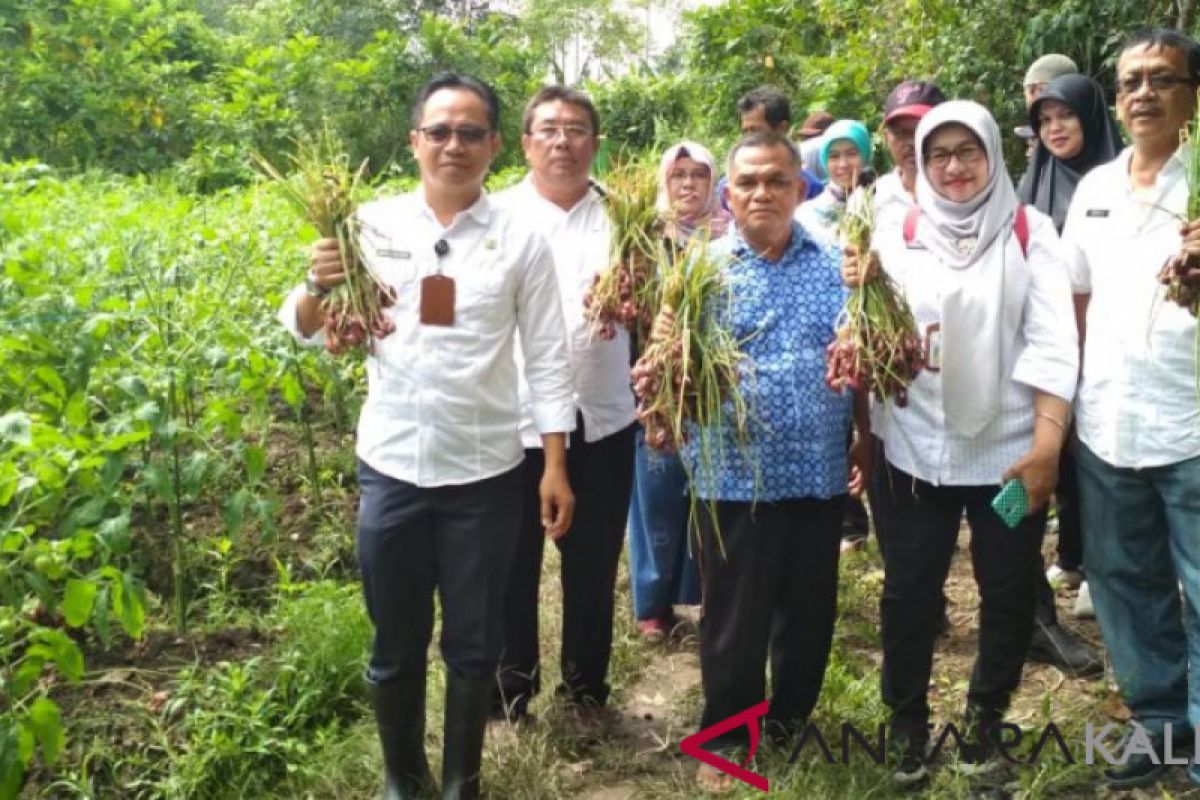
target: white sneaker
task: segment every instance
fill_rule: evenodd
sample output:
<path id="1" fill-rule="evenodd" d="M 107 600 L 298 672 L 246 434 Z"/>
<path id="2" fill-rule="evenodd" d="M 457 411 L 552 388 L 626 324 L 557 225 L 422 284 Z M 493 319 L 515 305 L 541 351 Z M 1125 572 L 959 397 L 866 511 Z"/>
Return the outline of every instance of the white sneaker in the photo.
<path id="1" fill-rule="evenodd" d="M 1087 581 L 1083 581 L 1079 587 L 1079 591 L 1074 608 L 1074 615 L 1080 619 L 1095 619 L 1095 614 L 1093 604 L 1091 599 Z"/>
<path id="2" fill-rule="evenodd" d="M 1046 577 L 1051 586 L 1057 590 L 1062 588 L 1073 589 L 1079 588 L 1083 581 L 1083 577 L 1081 572 L 1077 570 L 1065 570 L 1057 564 L 1053 564 L 1046 572 Z"/>

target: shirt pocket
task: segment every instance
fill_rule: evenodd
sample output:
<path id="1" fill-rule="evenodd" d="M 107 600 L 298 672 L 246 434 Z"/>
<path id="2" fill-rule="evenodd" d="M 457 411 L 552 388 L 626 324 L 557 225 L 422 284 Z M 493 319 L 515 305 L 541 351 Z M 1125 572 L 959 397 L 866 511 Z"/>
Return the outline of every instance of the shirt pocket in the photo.
<path id="1" fill-rule="evenodd" d="M 510 278 L 502 263 L 489 261 L 472 268 L 456 280 L 456 314 L 463 324 L 482 332 L 492 331 L 515 318 L 516 308 Z"/>

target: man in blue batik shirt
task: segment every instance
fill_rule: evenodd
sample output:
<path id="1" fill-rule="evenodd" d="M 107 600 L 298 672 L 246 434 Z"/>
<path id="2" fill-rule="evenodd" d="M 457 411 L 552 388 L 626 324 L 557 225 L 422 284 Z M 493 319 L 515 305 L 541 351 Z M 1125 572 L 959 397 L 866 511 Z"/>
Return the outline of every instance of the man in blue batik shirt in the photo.
<path id="1" fill-rule="evenodd" d="M 869 467 L 869 424 L 865 396 L 839 395 L 825 386 L 825 353 L 847 293 L 839 277 L 840 252 L 811 238 L 792 217 L 804 188 L 797 176 L 800 157 L 794 145 L 778 132 L 758 132 L 739 140 L 728 157 L 730 203 L 737 225 L 736 232 L 711 244 L 711 255 L 728 262 L 725 274 L 733 296 L 727 309 L 714 309 L 713 322 L 730 325 L 749 361 L 741 388 L 751 407 L 752 420 L 745 449 L 739 448 L 731 430 L 699 430 L 682 453 L 694 478 L 693 492 L 701 502 L 698 520 L 704 604 L 700 638 L 704 706 L 702 729 L 758 704 L 767 696 L 765 674 L 769 648 L 772 680 L 767 733 L 784 743 L 802 728 L 817 701 L 829 653 L 835 619 L 840 532 L 846 495 L 861 492 Z M 749 731 L 742 727 L 705 745 L 717 751 L 746 745 Z M 731 778 L 703 764 L 696 778 L 705 789 L 722 790 Z M 698 457 L 696 439 L 708 435 L 720 457 L 709 465 Z M 845 445 L 853 413 L 857 437 L 848 455 Z"/>

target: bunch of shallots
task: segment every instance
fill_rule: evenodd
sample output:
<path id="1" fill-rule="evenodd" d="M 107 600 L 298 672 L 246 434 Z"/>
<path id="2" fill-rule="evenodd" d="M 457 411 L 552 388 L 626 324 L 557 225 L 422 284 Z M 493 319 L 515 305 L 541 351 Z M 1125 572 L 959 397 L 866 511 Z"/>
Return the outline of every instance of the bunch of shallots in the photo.
<path id="1" fill-rule="evenodd" d="M 614 338 L 618 324 L 636 334 L 639 341 L 645 341 L 658 306 L 658 265 L 666 257 L 663 236 L 663 223 L 656 208 L 657 178 L 654 165 L 643 160 L 634 160 L 617 167 L 605 179 L 606 205 L 611 224 L 609 268 L 595 276 L 592 286 L 584 297 L 585 317 L 594 323 L 599 336 L 604 339 Z"/>
<path id="2" fill-rule="evenodd" d="M 876 277 L 852 290 L 835 326 L 837 336 L 826 349 L 826 384 L 834 390 L 869 390 L 878 401 L 894 400 L 900 407 L 907 403 L 907 389 L 923 366 L 924 354 L 911 310 L 902 294 L 881 269 Z M 839 236 L 845 244 L 853 245 L 864 260 L 869 252 L 873 222 L 871 189 L 855 191 L 839 224 Z"/>
<path id="3" fill-rule="evenodd" d="M 1188 254 L 1181 254 L 1168 260 L 1159 273 L 1159 281 L 1166 286 L 1165 299 L 1175 303 L 1189 311 L 1193 317 L 1200 315 L 1200 292 L 1195 285 L 1185 280 L 1187 273 L 1200 267 L 1200 259 Z M 1188 190 L 1186 218 L 1190 222 L 1200 218 L 1200 140 L 1200 106 L 1197 113 L 1180 132 L 1180 144 L 1191 144 L 1188 149 L 1189 157 L 1185 168 Z M 1197 348 L 1200 353 L 1200 328 L 1197 334 Z M 1200 90 L 1196 96 L 1200 102 Z"/>
<path id="4" fill-rule="evenodd" d="M 374 341 L 392 333 L 396 326 L 385 310 L 396 302 L 395 290 L 371 271 L 359 252 L 355 196 L 361 186 L 367 163 L 365 159 L 355 172 L 350 172 L 348 159 L 327 128 L 315 138 L 298 141 L 295 155 L 290 158 L 295 169 L 289 178 L 260 156 L 254 156 L 259 168 L 282 189 L 285 196 L 302 211 L 323 238 L 337 239 L 345 280 L 322 299 L 325 314 L 324 331 L 327 350 L 334 355 L 363 348 L 374 353 Z"/>
<path id="5" fill-rule="evenodd" d="M 694 239 L 680 257 L 663 264 L 661 310 L 646 348 L 632 370 L 639 419 L 644 427 L 647 446 L 667 451 L 684 443 L 692 430 L 717 431 L 730 424 L 739 439 L 745 439 L 749 413 L 739 389 L 739 367 L 744 357 L 732 332 L 719 323 L 721 309 L 731 299 L 721 275 L 720 265 L 706 255 L 707 243 Z"/>

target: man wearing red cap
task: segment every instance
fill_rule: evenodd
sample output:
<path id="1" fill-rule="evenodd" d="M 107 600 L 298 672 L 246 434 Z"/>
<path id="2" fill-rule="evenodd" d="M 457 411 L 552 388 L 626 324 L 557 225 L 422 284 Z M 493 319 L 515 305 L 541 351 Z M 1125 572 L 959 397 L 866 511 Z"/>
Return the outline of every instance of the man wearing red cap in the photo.
<path id="1" fill-rule="evenodd" d="M 915 201 L 915 187 L 917 171 L 915 144 L 915 131 L 920 118 L 934 106 L 944 101 L 945 97 L 936 85 L 924 81 L 910 80 L 898 84 L 888 96 L 884 105 L 884 138 L 895 165 L 894 171 L 880 177 L 876 183 L 874 210 L 876 228 L 884 224 L 902 225 L 904 216 Z"/>

